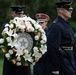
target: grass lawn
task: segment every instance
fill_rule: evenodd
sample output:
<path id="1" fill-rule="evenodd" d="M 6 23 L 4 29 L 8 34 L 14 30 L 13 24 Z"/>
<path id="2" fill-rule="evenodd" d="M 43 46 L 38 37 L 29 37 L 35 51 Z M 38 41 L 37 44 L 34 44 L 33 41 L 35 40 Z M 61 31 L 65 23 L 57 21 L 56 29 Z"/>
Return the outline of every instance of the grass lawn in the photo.
<path id="1" fill-rule="evenodd" d="M 4 59 L 0 58 L 0 75 L 2 75 L 2 71 L 3 65 L 3 60 Z"/>

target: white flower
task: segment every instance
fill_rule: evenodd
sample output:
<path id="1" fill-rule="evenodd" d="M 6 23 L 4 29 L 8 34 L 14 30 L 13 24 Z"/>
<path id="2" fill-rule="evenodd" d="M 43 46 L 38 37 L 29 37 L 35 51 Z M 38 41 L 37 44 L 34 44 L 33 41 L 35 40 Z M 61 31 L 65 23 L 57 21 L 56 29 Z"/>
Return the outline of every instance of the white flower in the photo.
<path id="1" fill-rule="evenodd" d="M 29 27 L 29 32 L 34 32 L 34 28 L 32 26 L 30 29 Z"/>
<path id="2" fill-rule="evenodd" d="M 31 28 L 32 27 L 30 22 L 28 21 L 25 22 L 27 28 Z"/>
<path id="3" fill-rule="evenodd" d="M 9 59 L 10 58 L 10 54 L 8 52 L 7 54 L 6 52 L 5 57 Z"/>
<path id="4" fill-rule="evenodd" d="M 16 26 L 17 28 L 20 24 L 21 26 L 22 20 L 23 22 L 22 18 L 16 17 L 15 17 L 13 21 L 14 24 L 15 22 Z"/>
<path id="5" fill-rule="evenodd" d="M 15 25 L 11 24 L 8 26 L 12 29 L 14 26 Z"/>
<path id="6" fill-rule="evenodd" d="M 43 44 L 46 42 L 43 40 L 41 40 L 40 43 Z"/>
<path id="7" fill-rule="evenodd" d="M 8 32 L 8 30 L 4 33 L 6 33 L 10 36 L 12 36 L 13 32 L 14 31 L 10 29 Z"/>
<path id="8" fill-rule="evenodd" d="M 21 61 L 21 57 L 18 56 L 16 59 L 17 61 Z"/>
<path id="9" fill-rule="evenodd" d="M 41 58 L 42 54 L 38 52 L 34 52 L 33 56 L 36 58 Z"/>
<path id="10" fill-rule="evenodd" d="M 35 36 L 35 40 L 39 40 L 39 36 Z"/>
<path id="11" fill-rule="evenodd" d="M 23 18 L 24 21 L 28 21 L 28 17 L 26 16 L 24 17 Z"/>
<path id="12" fill-rule="evenodd" d="M 26 23 L 26 27 L 28 31 L 29 32 L 33 32 L 34 30 L 34 29 L 30 22 L 28 21 L 26 22 L 24 23 Z"/>
<path id="13" fill-rule="evenodd" d="M 38 52 L 38 47 L 35 47 L 33 48 L 34 52 Z"/>
<path id="14" fill-rule="evenodd" d="M 33 62 L 33 60 L 30 53 L 29 55 L 27 54 L 26 54 L 22 57 L 24 57 L 25 61 Z"/>
<path id="15" fill-rule="evenodd" d="M 19 25 L 19 28 L 22 29 L 20 30 L 24 32 L 25 30 L 25 25 Z"/>
<path id="16" fill-rule="evenodd" d="M 11 54 L 13 54 L 13 50 L 9 50 L 9 54 L 13 55 Z"/>
<path id="17" fill-rule="evenodd" d="M 36 21 L 29 17 L 28 16 L 28 20 L 32 22 L 34 25 L 36 22 Z"/>
<path id="18" fill-rule="evenodd" d="M 37 23 L 34 25 L 36 30 L 37 29 L 43 28 Z"/>
<path id="19" fill-rule="evenodd" d="M 43 55 L 47 50 L 47 46 L 45 45 L 41 45 L 40 51 L 41 51 Z"/>
<path id="20" fill-rule="evenodd" d="M 1 38 L 0 40 L 0 44 L 3 44 L 4 43 L 4 39 Z"/>
<path id="21" fill-rule="evenodd" d="M 28 50 L 24 50 L 24 53 L 27 54 L 28 54 Z"/>
<path id="22" fill-rule="evenodd" d="M 4 31 L 7 32 L 8 32 L 8 27 L 4 28 Z"/>
<path id="23" fill-rule="evenodd" d="M 21 66 L 21 62 L 17 62 L 16 64 L 17 66 Z"/>
<path id="24" fill-rule="evenodd" d="M 44 33 L 42 36 L 42 41 L 43 39 L 46 43 L 47 39 L 45 34 Z"/>
<path id="25" fill-rule="evenodd" d="M 39 30 L 40 32 L 45 33 L 45 31 L 41 28 L 39 28 Z"/>
<path id="26" fill-rule="evenodd" d="M 20 17 L 16 17 L 13 19 L 17 21 L 19 18 Z"/>
<path id="27" fill-rule="evenodd" d="M 11 40 L 12 42 L 11 37 L 8 37 L 6 38 L 7 42 L 11 42 Z"/>
<path id="28" fill-rule="evenodd" d="M 8 27 L 9 25 L 10 24 L 6 24 L 5 27 Z"/>
<path id="29" fill-rule="evenodd" d="M 21 57 L 19 56 L 23 55 L 23 51 L 21 50 L 16 50 L 16 56 Z"/>
<path id="30" fill-rule="evenodd" d="M 18 47 L 18 45 L 16 41 L 17 40 L 13 41 L 12 41 L 8 43 L 8 46 L 11 46 L 11 48 L 16 47 Z"/>

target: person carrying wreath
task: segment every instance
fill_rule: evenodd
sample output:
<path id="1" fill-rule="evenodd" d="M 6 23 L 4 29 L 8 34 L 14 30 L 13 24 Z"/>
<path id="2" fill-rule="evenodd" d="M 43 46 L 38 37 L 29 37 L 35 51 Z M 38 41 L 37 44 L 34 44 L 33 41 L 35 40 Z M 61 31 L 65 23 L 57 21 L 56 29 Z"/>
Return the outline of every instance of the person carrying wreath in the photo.
<path id="1" fill-rule="evenodd" d="M 46 57 L 47 59 L 46 54 L 47 53 L 45 53 L 34 66 L 33 68 L 34 72 L 33 75 L 44 75 L 43 72 L 45 68 L 46 64 L 45 65 L 46 61 Z M 48 22 L 50 18 L 47 14 L 41 13 L 37 13 L 35 16 L 37 20 L 37 21 L 44 31 L 45 31 L 47 37 L 48 26 L 47 28 Z"/>
<path id="2" fill-rule="evenodd" d="M 5 56 L 4 57 L 3 70 L 3 74 L 1 75 L 31 75 L 30 65 L 28 66 L 18 66 L 7 60 Z M 11 6 L 12 12 L 11 14 L 13 18 L 18 17 L 23 17 L 24 13 L 23 8 L 24 10 L 25 6 L 17 5 L 13 6 Z M 0 32 L 0 38 L 1 36 L 2 31 L 5 27 L 5 24 L 4 24 L 1 29 Z"/>

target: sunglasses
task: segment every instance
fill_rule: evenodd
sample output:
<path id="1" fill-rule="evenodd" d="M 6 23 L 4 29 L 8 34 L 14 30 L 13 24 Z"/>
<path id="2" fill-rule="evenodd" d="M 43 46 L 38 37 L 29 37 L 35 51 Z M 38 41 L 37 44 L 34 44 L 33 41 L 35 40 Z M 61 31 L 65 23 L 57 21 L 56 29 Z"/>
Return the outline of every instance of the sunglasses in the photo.
<path id="1" fill-rule="evenodd" d="M 65 10 L 69 11 L 73 11 L 73 9 L 69 9 L 71 8 Z"/>
<path id="2" fill-rule="evenodd" d="M 62 7 L 64 8 L 68 11 L 73 11 L 73 7 L 72 9 L 71 5 L 66 5 Z"/>

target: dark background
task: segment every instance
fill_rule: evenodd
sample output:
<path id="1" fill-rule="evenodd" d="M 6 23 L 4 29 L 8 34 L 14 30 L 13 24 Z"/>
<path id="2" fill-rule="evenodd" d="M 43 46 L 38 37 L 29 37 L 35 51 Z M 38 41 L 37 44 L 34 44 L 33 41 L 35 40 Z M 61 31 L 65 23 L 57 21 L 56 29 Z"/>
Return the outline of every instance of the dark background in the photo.
<path id="1" fill-rule="evenodd" d="M 8 22 L 12 17 L 11 16 L 11 10 L 10 6 L 15 5 L 25 5 L 26 8 L 24 10 L 26 15 L 31 17 L 31 18 L 35 19 L 35 14 L 38 13 L 44 13 L 49 15 L 50 17 L 50 21 L 49 22 L 50 24 L 52 20 L 53 21 L 57 14 L 56 13 L 55 1 L 56 2 L 60 0 L 0 0 L 0 28 L 4 22 Z M 76 0 L 74 0 L 72 6 L 74 9 L 72 16 L 71 20 L 70 18 L 69 21 L 71 24 L 75 32 L 76 32 L 76 24 L 75 26 L 76 22 Z"/>
<path id="2" fill-rule="evenodd" d="M 35 14 L 38 13 L 44 13 L 50 16 L 50 20 L 48 24 L 49 25 L 55 18 L 57 16 L 55 4 L 56 1 L 60 1 L 58 0 L 0 0 L 0 27 L 4 24 L 2 23 L 9 22 L 10 19 L 12 19 L 11 14 L 11 10 L 10 6 L 15 5 L 25 5 L 25 9 L 24 10 L 26 15 L 31 17 L 31 18 L 35 19 Z M 72 18 L 68 20 L 70 23 L 75 33 L 75 37 L 76 35 L 76 0 L 74 0 L 72 6 L 74 9 L 72 16 Z M 1 57 L 2 52 L 0 55 Z"/>

